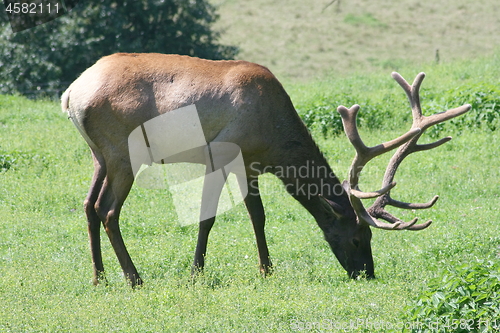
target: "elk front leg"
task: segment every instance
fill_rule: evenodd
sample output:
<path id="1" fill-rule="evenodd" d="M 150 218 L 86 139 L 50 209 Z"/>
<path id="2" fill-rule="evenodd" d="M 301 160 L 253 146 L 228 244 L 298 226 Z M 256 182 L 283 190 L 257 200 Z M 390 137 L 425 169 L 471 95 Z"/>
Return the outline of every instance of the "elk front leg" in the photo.
<path id="1" fill-rule="evenodd" d="M 265 225 L 265 214 L 258 186 L 257 178 L 252 179 L 254 180 L 248 182 L 248 193 L 244 201 L 254 228 L 259 256 L 260 270 L 263 276 L 271 275 L 272 271 L 272 264 L 270 258 L 264 229 Z"/>
<path id="2" fill-rule="evenodd" d="M 208 239 L 209 234 L 214 224 L 215 220 L 215 216 L 200 222 L 199 226 L 198 239 L 194 257 L 194 261 L 192 266 L 191 275 L 196 277 L 196 274 L 200 272 L 204 269 L 206 252 Z"/>
<path id="3" fill-rule="evenodd" d="M 214 170 L 213 166 L 209 163 L 207 163 L 203 186 L 200 214 L 200 220 L 198 238 L 191 274 L 193 276 L 202 271 L 204 267 L 208 238 L 210 232 L 214 224 L 221 192 L 224 186 L 227 176 L 222 173 L 220 169 Z"/>

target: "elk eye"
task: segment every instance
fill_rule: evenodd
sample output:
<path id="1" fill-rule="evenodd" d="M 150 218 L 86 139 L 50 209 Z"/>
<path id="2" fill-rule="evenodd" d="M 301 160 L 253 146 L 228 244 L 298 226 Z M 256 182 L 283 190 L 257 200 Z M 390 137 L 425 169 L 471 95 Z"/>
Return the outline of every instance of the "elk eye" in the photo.
<path id="1" fill-rule="evenodd" d="M 359 247 L 360 243 L 359 239 L 355 238 L 353 238 L 352 241 L 353 245 L 357 248 Z"/>

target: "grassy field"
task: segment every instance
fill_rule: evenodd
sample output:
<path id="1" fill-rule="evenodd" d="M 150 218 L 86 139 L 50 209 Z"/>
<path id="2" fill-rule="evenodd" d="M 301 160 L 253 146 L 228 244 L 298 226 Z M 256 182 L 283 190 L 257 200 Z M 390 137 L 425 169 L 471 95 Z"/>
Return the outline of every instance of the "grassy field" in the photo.
<path id="1" fill-rule="evenodd" d="M 145 282 L 144 288 L 132 290 L 127 286 L 109 242 L 103 234 L 103 254 L 109 285 L 94 287 L 91 283 L 91 263 L 82 204 L 91 179 L 92 165 L 88 148 L 69 120 L 61 113 L 57 103 L 48 101 L 29 101 L 20 97 L 0 96 L 0 303 L 4 306 L 0 316 L 0 331 L 13 332 L 161 332 L 283 332 L 301 330 L 310 331 L 389 332 L 411 324 L 407 315 L 415 305 L 418 295 L 428 289 L 428 283 L 445 269 L 480 260 L 498 260 L 500 253 L 499 193 L 500 135 L 497 131 L 475 130 L 453 131 L 454 140 L 439 149 L 410 156 L 397 174 L 398 187 L 392 193 L 400 200 L 427 201 L 436 194 L 442 196 L 435 207 L 426 211 L 396 213 L 408 220 L 415 216 L 435 221 L 427 230 L 418 232 L 393 232 L 374 230 L 373 247 L 377 279 L 372 281 L 350 281 L 329 249 L 312 217 L 286 193 L 278 181 L 269 176 L 264 179 L 266 190 L 263 197 L 268 223 L 266 229 L 272 258 L 276 267 L 274 275 L 265 279 L 260 277 L 252 227 L 242 204 L 219 217 L 210 238 L 205 274 L 193 285 L 189 277 L 197 230 L 196 225 L 182 227 L 177 223 L 172 199 L 167 192 L 134 187 L 124 207 L 121 224 L 126 244 Z M 403 92 L 388 75 L 371 74 L 338 80 L 328 79 L 310 84 L 286 84 L 295 104 L 305 111 L 318 100 L 328 103 L 350 104 L 359 95 L 368 104 L 380 105 L 385 101 L 398 109 L 388 114 L 409 113 Z M 426 106 L 448 90 L 484 81 L 499 85 L 499 59 L 491 57 L 478 60 L 425 66 L 428 76 L 422 89 Z M 314 136 L 337 174 L 344 178 L 354 151 L 344 136 L 323 136 L 313 125 Z M 394 116 L 375 129 L 361 129 L 367 144 L 376 144 L 406 130 L 405 117 Z M 361 179 L 365 188 L 378 188 L 387 158 L 379 158 L 372 163 Z M 414 67 L 407 67 L 403 73 L 410 81 L 417 71 Z"/>
<path id="2" fill-rule="evenodd" d="M 372 2 L 364 0 L 264 1 L 210 0 L 219 7 L 222 42 L 241 47 L 238 58 L 265 64 L 282 80 L 293 101 L 337 175 L 344 179 L 355 152 L 343 135 L 332 136 L 339 117 L 331 117 L 338 105 L 360 103 L 361 133 L 370 146 L 394 137 L 409 128 L 406 96 L 389 74 L 396 69 L 410 82 L 420 70 L 428 73 L 422 88 L 422 102 L 428 113 L 458 106 L 459 101 L 478 106 L 464 124 L 447 125 L 422 138 L 427 141 L 450 134 L 455 138 L 443 147 L 409 157 L 397 174 L 398 185 L 392 192 L 397 199 L 424 202 L 439 194 L 441 199 L 431 210 L 412 212 L 391 211 L 409 221 L 414 216 L 435 221 L 427 230 L 416 232 L 392 232 L 375 230 L 372 243 L 377 280 L 350 281 L 330 250 L 313 218 L 285 192 L 281 184 L 272 176 L 263 176 L 263 198 L 267 216 L 266 233 L 276 273 L 264 280 L 258 272 L 257 250 L 251 225 L 243 204 L 218 217 L 209 241 L 206 271 L 194 285 L 190 279 L 190 267 L 196 242 L 197 225 L 179 226 L 171 195 L 163 190 L 146 190 L 134 186 L 122 212 L 121 227 L 129 251 L 146 284 L 135 291 L 127 286 L 112 248 L 103 232 L 103 254 L 109 285 L 94 287 L 91 282 L 91 261 L 82 203 L 91 180 L 92 164 L 88 148 L 70 121 L 61 112 L 57 102 L 27 100 L 21 97 L 0 96 L 0 304 L 0 332 L 292 332 L 296 331 L 393 332 L 416 325 L 410 314 L 421 305 L 421 296 L 431 291 L 434 279 L 457 267 L 490 260 L 499 263 L 500 255 L 499 193 L 500 133 L 487 129 L 500 125 L 498 102 L 500 94 L 500 33 L 500 4 L 496 1 L 400 1 Z M 382 157 L 370 163 L 362 178 L 363 189 L 378 188 L 388 157 Z M 454 331 L 441 325 L 441 332 Z"/>
<path id="3" fill-rule="evenodd" d="M 378 1 L 358 0 L 312 0 L 308 1 L 292 0 L 267 1 L 263 0 L 210 0 L 219 7 L 220 19 L 216 26 L 224 31 L 221 41 L 241 48 L 239 58 L 260 63 L 268 67 L 281 78 L 305 80 L 330 75 L 341 76 L 355 72 L 400 70 L 408 65 L 423 64 L 435 61 L 438 49 L 440 63 L 448 63 L 458 59 L 474 58 L 480 55 L 490 55 L 500 44 L 500 2 L 493 0 L 470 1 L 464 0 L 445 0 L 441 1 L 423 0 Z"/>

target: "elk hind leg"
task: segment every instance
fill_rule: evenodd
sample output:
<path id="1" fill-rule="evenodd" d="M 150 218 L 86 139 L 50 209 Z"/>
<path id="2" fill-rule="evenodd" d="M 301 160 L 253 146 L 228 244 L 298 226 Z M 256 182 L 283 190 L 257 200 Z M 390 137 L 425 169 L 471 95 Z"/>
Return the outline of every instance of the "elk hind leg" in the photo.
<path id="1" fill-rule="evenodd" d="M 123 166 L 111 169 L 115 171 L 111 174 L 109 166 L 98 201 L 96 205 L 98 214 L 103 222 L 105 230 L 116 254 L 125 276 L 133 288 L 134 287 L 143 283 L 135 266 L 132 261 L 124 243 L 119 226 L 119 217 L 121 209 L 133 183 L 133 178 L 131 170 Z"/>
<path id="2" fill-rule="evenodd" d="M 107 283 L 104 273 L 104 268 L 102 260 L 101 245 L 100 234 L 101 220 L 98 215 L 96 209 L 96 203 L 103 186 L 104 178 L 105 180 L 106 170 L 104 162 L 101 155 L 92 152 L 92 156 L 94 161 L 94 173 L 90 189 L 84 203 L 84 209 L 87 217 L 89 241 L 93 266 L 93 282 L 95 286 L 101 282 Z"/>

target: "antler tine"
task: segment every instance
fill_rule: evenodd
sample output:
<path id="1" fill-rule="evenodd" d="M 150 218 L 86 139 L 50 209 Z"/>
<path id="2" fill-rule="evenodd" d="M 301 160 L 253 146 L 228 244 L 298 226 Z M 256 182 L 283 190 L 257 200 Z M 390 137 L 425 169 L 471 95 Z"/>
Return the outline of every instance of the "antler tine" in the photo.
<path id="1" fill-rule="evenodd" d="M 406 93 L 410 102 L 412 110 L 413 119 L 420 119 L 422 116 L 422 112 L 420 102 L 419 92 L 421 84 L 425 77 L 425 73 L 422 72 L 417 75 L 411 87 L 408 82 L 397 72 L 393 72 L 391 75 L 403 89 Z M 424 131 L 424 129 L 421 130 Z"/>
<path id="2" fill-rule="evenodd" d="M 371 147 L 366 146 L 362 140 L 359 134 L 356 123 L 357 114 L 360 108 L 357 104 L 348 109 L 344 106 L 339 106 L 337 111 L 341 114 L 344 130 L 349 140 L 356 150 L 356 154 L 349 171 L 349 183 L 351 188 L 357 197 L 368 198 L 375 197 L 387 192 L 396 185 L 395 183 L 391 184 L 385 184 L 381 190 L 374 192 L 365 193 L 358 190 L 359 176 L 363 168 L 370 160 L 407 142 L 413 138 L 421 132 L 420 128 L 414 128 L 396 139 Z"/>
<path id="3" fill-rule="evenodd" d="M 376 228 L 387 230 L 421 230 L 427 228 L 432 222 L 430 220 L 424 223 L 416 225 L 418 218 L 414 218 L 411 222 L 405 222 L 395 217 L 389 213 L 387 211 L 383 210 L 379 217 L 391 223 L 382 222 L 375 218 L 373 214 L 367 211 L 362 204 L 360 199 L 351 193 L 349 193 L 349 197 L 351 204 L 357 215 L 360 221 Z"/>
<path id="4" fill-rule="evenodd" d="M 471 104 L 466 104 L 456 108 L 452 109 L 426 117 L 422 117 L 420 122 L 418 123 L 419 127 L 422 127 L 422 131 L 434 125 L 448 120 L 461 115 L 467 112 L 471 109 Z"/>
<path id="5" fill-rule="evenodd" d="M 412 128 L 420 128 L 421 132 L 419 133 L 406 144 L 400 146 L 391 159 L 387 167 L 382 184 L 386 186 L 393 183 L 395 174 L 400 164 L 409 154 L 420 151 L 429 150 L 438 147 L 452 139 L 451 137 L 446 137 L 435 142 L 427 144 L 417 144 L 417 142 L 423 132 L 429 127 L 458 116 L 470 110 L 471 106 L 467 104 L 457 108 L 449 110 L 429 116 L 423 116 L 422 113 L 419 94 L 420 85 L 425 77 L 425 73 L 419 73 L 411 86 L 407 82 L 400 74 L 393 72 L 392 76 L 404 90 L 408 97 L 412 109 L 413 121 Z M 407 203 L 395 200 L 390 195 L 390 188 L 388 191 L 379 196 L 372 206 L 367 210 L 368 214 L 375 218 L 380 218 L 394 224 L 399 223 L 396 229 L 417 230 L 421 230 L 427 228 L 433 221 L 428 221 L 424 223 L 416 225 L 416 219 L 409 222 L 405 223 L 385 210 L 385 206 L 390 205 L 398 208 L 407 209 L 424 209 L 432 207 L 440 197 L 436 195 L 432 200 L 426 203 Z"/>
<path id="6" fill-rule="evenodd" d="M 410 85 L 398 72 L 393 72 L 392 76 L 403 89 L 406 93 L 412 109 L 413 121 L 413 127 L 421 128 L 422 132 L 431 126 L 445 121 L 458 116 L 470 110 L 471 106 L 467 104 L 457 108 L 448 110 L 444 112 L 438 113 L 427 117 L 422 115 L 420 99 L 419 93 L 421 85 L 425 77 L 425 73 L 422 72 L 417 75 L 412 85 Z"/>
<path id="7" fill-rule="evenodd" d="M 408 203 L 396 200 L 395 200 L 389 196 L 388 195 L 389 202 L 388 200 L 388 204 L 394 207 L 404 209 L 426 209 L 431 207 L 436 203 L 440 196 L 436 195 L 433 199 L 426 203 Z"/>
<path id="8" fill-rule="evenodd" d="M 414 146 L 413 147 L 412 152 L 428 150 L 435 148 L 436 148 L 447 142 L 451 140 L 453 138 L 450 136 L 448 136 L 432 143 L 426 144 L 417 144 Z"/>

